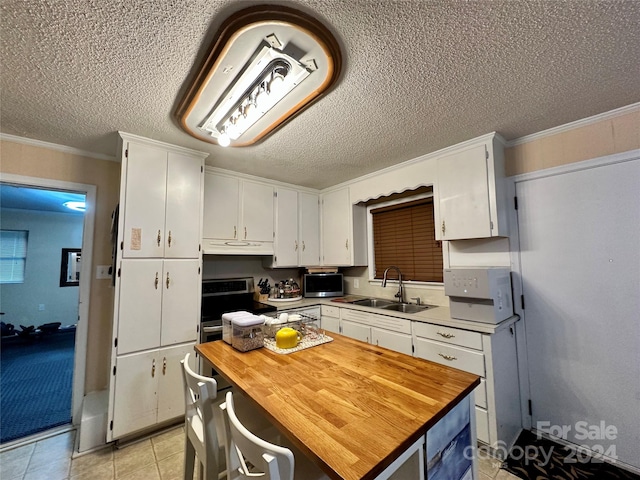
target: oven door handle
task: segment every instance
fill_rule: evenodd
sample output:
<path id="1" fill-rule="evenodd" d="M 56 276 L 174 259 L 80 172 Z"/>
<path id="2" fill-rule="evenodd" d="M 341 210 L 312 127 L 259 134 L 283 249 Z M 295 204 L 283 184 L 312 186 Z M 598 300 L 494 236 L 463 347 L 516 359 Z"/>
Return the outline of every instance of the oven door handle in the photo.
<path id="1" fill-rule="evenodd" d="M 208 327 L 203 327 L 202 330 L 203 333 L 211 333 L 222 332 L 223 330 L 223 326 L 206 326 Z"/>

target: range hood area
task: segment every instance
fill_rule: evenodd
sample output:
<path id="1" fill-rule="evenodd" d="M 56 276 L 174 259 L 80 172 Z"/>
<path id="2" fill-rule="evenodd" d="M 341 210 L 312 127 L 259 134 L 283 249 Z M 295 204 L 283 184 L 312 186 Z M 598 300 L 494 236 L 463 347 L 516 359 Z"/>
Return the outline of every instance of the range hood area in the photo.
<path id="1" fill-rule="evenodd" d="M 251 241 L 229 240 L 203 239 L 203 253 L 206 255 L 243 255 L 270 256 L 274 255 L 273 242 L 259 242 Z"/>

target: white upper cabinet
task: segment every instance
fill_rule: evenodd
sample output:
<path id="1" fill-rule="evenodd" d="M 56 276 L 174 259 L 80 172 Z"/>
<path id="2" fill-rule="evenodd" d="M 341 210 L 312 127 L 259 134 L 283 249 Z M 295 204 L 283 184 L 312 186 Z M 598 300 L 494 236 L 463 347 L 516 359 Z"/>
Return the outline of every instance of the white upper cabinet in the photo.
<path id="1" fill-rule="evenodd" d="M 261 253 L 268 254 L 273 253 L 274 229 L 274 187 L 266 183 L 255 182 L 228 175 L 207 171 L 205 175 L 204 200 L 204 225 L 203 229 L 204 253 Z"/>
<path id="2" fill-rule="evenodd" d="M 240 180 L 237 178 L 219 175 L 206 172 L 205 177 L 204 200 L 204 213 L 203 238 L 238 240 L 238 224 L 240 213 Z"/>
<path id="3" fill-rule="evenodd" d="M 298 196 L 299 200 L 299 266 L 314 266 L 320 264 L 320 223 L 319 196 L 315 194 L 300 192 Z"/>
<path id="4" fill-rule="evenodd" d="M 148 144 L 124 138 L 125 147 L 123 154 L 123 185 L 124 191 L 121 197 L 121 215 L 123 215 L 122 249 L 124 258 L 198 258 L 200 254 L 200 238 L 202 211 L 202 174 L 204 158 L 170 150 L 159 145 Z"/>
<path id="5" fill-rule="evenodd" d="M 319 206 L 318 195 L 299 191 L 287 188 L 277 187 L 276 200 L 274 257 L 270 267 L 287 267 L 312 266 L 320 264 Z"/>
<path id="6" fill-rule="evenodd" d="M 350 233 L 351 228 L 350 205 L 349 191 L 347 187 L 323 195 L 322 200 L 322 247 L 323 265 L 336 266 L 351 265 L 351 251 L 353 247 L 353 242 Z"/>
<path id="7" fill-rule="evenodd" d="M 503 146 L 497 138 L 493 136 L 493 140 L 484 140 L 479 144 L 465 147 L 437 159 L 437 178 L 436 187 L 438 202 L 435 210 L 436 222 L 436 240 L 445 240 L 487 238 L 508 235 L 507 227 L 504 170 Z"/>
<path id="8" fill-rule="evenodd" d="M 345 187 L 322 195 L 322 264 L 328 266 L 344 266 L 367 265 L 366 233 L 366 208 L 358 206 L 353 206 L 350 201 L 349 188 Z"/>
<path id="9" fill-rule="evenodd" d="M 275 238 L 274 247 L 273 267 L 297 267 L 299 264 L 299 257 L 300 245 L 298 227 L 298 192 L 287 188 L 277 188 L 275 230 L 276 234 Z"/>
<path id="10" fill-rule="evenodd" d="M 242 182 L 242 201 L 241 206 L 242 218 L 239 223 L 242 227 L 239 233 L 241 240 L 268 242 L 273 242 L 274 232 L 274 187 L 267 184 L 257 183 L 246 180 Z"/>

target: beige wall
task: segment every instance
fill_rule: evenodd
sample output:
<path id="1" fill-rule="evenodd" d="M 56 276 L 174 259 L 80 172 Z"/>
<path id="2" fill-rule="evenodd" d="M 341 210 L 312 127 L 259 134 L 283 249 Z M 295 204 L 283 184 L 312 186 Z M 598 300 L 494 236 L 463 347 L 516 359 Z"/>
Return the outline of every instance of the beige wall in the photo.
<path id="1" fill-rule="evenodd" d="M 95 185 L 97 191 L 92 264 L 90 269 L 94 273 L 96 265 L 111 265 L 111 253 L 110 236 L 111 214 L 118 201 L 120 177 L 120 162 L 100 160 L 46 148 L 22 144 L 0 139 L 0 172 L 10 174 L 86 184 Z M 91 279 L 85 387 L 85 392 L 103 389 L 108 386 L 108 374 L 110 362 L 110 350 L 113 304 L 113 289 L 110 281 Z"/>
<path id="2" fill-rule="evenodd" d="M 540 138 L 505 149 L 505 165 L 506 175 L 511 176 L 526 173 L 543 169 L 624 152 L 640 148 L 640 106 L 630 112 L 594 123 Z"/>

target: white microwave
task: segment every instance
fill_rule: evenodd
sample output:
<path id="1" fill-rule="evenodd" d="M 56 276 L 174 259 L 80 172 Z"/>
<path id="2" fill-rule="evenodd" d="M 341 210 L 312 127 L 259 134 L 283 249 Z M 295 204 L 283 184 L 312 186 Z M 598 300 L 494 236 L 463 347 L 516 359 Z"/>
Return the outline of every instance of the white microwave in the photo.
<path id="1" fill-rule="evenodd" d="M 344 287 L 343 274 L 339 273 L 313 273 L 311 274 L 305 274 L 303 278 L 303 297 L 312 298 L 340 297 L 344 295 Z"/>

